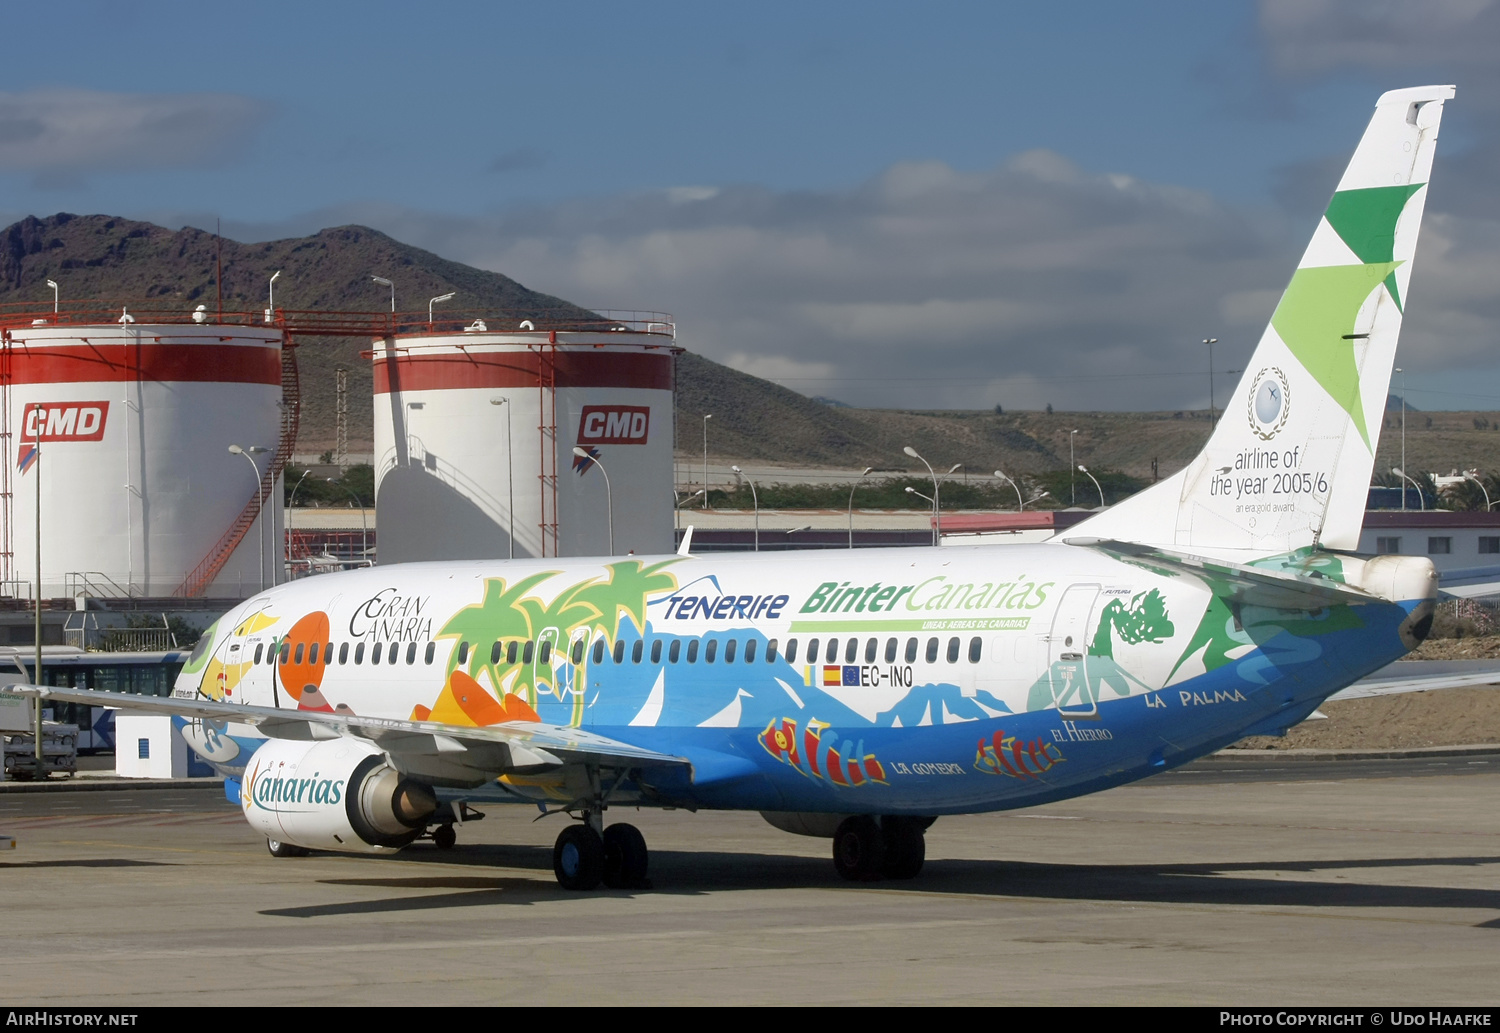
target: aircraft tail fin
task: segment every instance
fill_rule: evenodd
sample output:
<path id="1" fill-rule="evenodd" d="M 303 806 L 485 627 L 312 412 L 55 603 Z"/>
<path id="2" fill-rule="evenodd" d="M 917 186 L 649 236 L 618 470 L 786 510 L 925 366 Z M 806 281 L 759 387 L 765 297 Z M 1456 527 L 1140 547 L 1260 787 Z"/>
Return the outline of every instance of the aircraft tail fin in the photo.
<path id="1" fill-rule="evenodd" d="M 1380 97 L 1373 116 L 1297 268 L 1203 452 L 1181 472 L 1069 530 L 1070 534 L 1180 547 L 1279 554 L 1314 545 L 1351 552 L 1357 548 L 1390 381 L 1444 102 L 1455 96 L 1453 86 L 1430 86 L 1389 92 Z"/>

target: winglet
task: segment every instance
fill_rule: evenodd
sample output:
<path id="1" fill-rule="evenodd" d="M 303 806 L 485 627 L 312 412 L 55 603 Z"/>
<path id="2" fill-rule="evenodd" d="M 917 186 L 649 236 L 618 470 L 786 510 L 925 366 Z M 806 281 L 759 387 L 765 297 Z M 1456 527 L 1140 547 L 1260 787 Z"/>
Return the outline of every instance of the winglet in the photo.
<path id="1" fill-rule="evenodd" d="M 690 524 L 686 529 L 681 542 L 677 550 L 677 554 L 684 557 L 689 557 L 694 527 Z"/>

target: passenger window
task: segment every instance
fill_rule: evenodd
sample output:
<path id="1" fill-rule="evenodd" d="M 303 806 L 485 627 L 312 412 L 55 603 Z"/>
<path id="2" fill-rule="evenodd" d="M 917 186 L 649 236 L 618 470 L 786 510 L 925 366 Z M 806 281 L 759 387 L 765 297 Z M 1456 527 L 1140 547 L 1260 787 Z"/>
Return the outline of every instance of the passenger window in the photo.
<path id="1" fill-rule="evenodd" d="M 969 647 L 969 660 L 972 664 L 980 662 L 982 651 L 982 638 L 977 636 L 972 638 Z"/>
<path id="2" fill-rule="evenodd" d="M 372 665 L 377 665 L 381 663 L 383 654 L 383 647 L 382 643 L 376 642 L 373 646 L 371 652 L 371 661 Z"/>
<path id="3" fill-rule="evenodd" d="M 320 647 L 320 643 L 314 642 L 310 646 L 308 652 L 308 659 L 307 661 L 309 665 L 317 665 Z M 298 652 L 299 650 L 299 663 L 300 657 L 301 647 L 299 643 Z"/>
<path id="4" fill-rule="evenodd" d="M 600 638 L 594 641 L 592 652 L 592 662 L 595 664 L 602 664 L 605 655 L 606 645 L 604 638 Z"/>
<path id="5" fill-rule="evenodd" d="M 355 664 L 359 665 L 363 663 L 366 649 L 366 644 L 363 642 L 358 642 L 355 647 L 354 660 Z"/>
<path id="6" fill-rule="evenodd" d="M 521 651 L 521 662 L 524 664 L 531 664 L 535 650 L 535 643 L 529 640 L 523 644 Z"/>
<path id="7" fill-rule="evenodd" d="M 643 657 L 644 645 L 643 640 L 638 640 L 632 645 L 631 656 L 632 663 L 640 663 Z"/>
<path id="8" fill-rule="evenodd" d="M 258 643 L 256 646 L 254 656 L 253 663 L 258 664 L 262 661 L 264 653 L 264 645 Z"/>
<path id="9" fill-rule="evenodd" d="M 388 646 L 387 663 L 392 665 L 397 662 L 399 651 L 399 642 L 393 642 Z"/>
<path id="10" fill-rule="evenodd" d="M 737 639 L 730 639 L 725 643 L 724 660 L 727 664 L 734 661 L 736 655 L 737 643 Z"/>
<path id="11" fill-rule="evenodd" d="M 507 664 L 515 664 L 517 661 L 518 647 L 518 640 L 513 640 L 508 643 L 506 650 L 506 660 Z M 529 662 L 530 652 L 529 643 L 526 652 L 527 662 Z"/>
<path id="12" fill-rule="evenodd" d="M 704 655 L 705 662 L 710 664 L 715 662 L 717 651 L 718 641 L 714 639 L 709 639 L 705 646 Z"/>
<path id="13" fill-rule="evenodd" d="M 864 659 L 867 664 L 873 662 L 877 659 L 879 644 L 877 639 L 872 637 L 867 641 Z"/>
<path id="14" fill-rule="evenodd" d="M 435 641 L 429 641 L 425 649 L 424 658 L 424 663 L 429 665 L 433 663 L 435 658 Z"/>
<path id="15" fill-rule="evenodd" d="M 552 644 L 550 640 L 545 640 L 540 643 L 538 658 L 539 665 L 550 665 L 551 657 L 551 648 Z"/>
<path id="16" fill-rule="evenodd" d="M 744 656 L 744 662 L 749 663 L 754 662 L 757 646 L 757 640 L 752 638 L 747 641 Z"/>
<path id="17" fill-rule="evenodd" d="M 905 662 L 911 663 L 916 661 L 918 653 L 918 640 L 914 637 L 908 639 L 905 650 Z"/>
<path id="18" fill-rule="evenodd" d="M 815 638 L 808 641 L 806 655 L 808 663 L 816 663 L 818 654 L 819 640 Z M 795 663 L 797 654 L 797 639 L 789 639 L 786 654 L 788 663 Z"/>
<path id="19" fill-rule="evenodd" d="M 417 643 L 414 641 L 409 643 L 406 653 L 406 661 L 407 665 L 411 665 L 415 663 L 417 651 Z"/>
<path id="20" fill-rule="evenodd" d="M 925 655 L 926 662 L 933 663 L 937 661 L 939 646 L 939 641 L 936 637 L 932 637 L 928 641 L 926 648 Z"/>
<path id="21" fill-rule="evenodd" d="M 341 666 L 347 664 L 349 652 L 349 645 L 346 641 L 345 643 L 340 644 L 338 662 Z"/>
<path id="22" fill-rule="evenodd" d="M 838 640 L 832 637 L 828 642 L 825 653 L 825 663 L 833 664 L 836 661 L 838 652 Z"/>
<path id="23" fill-rule="evenodd" d="M 572 663 L 576 666 L 582 662 L 585 649 L 585 643 L 583 639 L 579 637 L 573 644 L 571 652 L 571 657 Z"/>
<path id="24" fill-rule="evenodd" d="M 893 637 L 888 639 L 885 648 L 884 660 L 888 663 L 892 663 L 897 659 L 898 645 L 898 640 Z"/>
<path id="25" fill-rule="evenodd" d="M 299 643 L 296 645 L 294 663 L 300 664 L 304 661 L 305 643 Z"/>
<path id="26" fill-rule="evenodd" d="M 679 662 L 682 643 L 680 639 L 675 639 L 671 641 L 668 651 L 668 656 L 669 662 L 675 664 Z"/>
<path id="27" fill-rule="evenodd" d="M 280 662 L 284 665 L 289 662 L 291 647 L 290 641 L 283 641 L 280 653 Z"/>
<path id="28" fill-rule="evenodd" d="M 652 641 L 650 657 L 650 662 L 653 664 L 660 664 L 662 652 L 662 640 L 658 638 Z"/>
<path id="29" fill-rule="evenodd" d="M 324 655 L 324 664 L 331 664 L 333 661 L 333 647 L 331 642 L 329 643 L 325 643 L 323 655 Z"/>
<path id="30" fill-rule="evenodd" d="M 949 641 L 947 649 L 947 662 L 954 663 L 958 661 L 960 650 L 960 639 L 957 637 L 952 637 Z"/>
<path id="31" fill-rule="evenodd" d="M 624 653 L 625 645 L 623 641 L 617 639 L 614 644 L 612 654 L 614 664 L 620 664 L 624 662 Z"/>
<path id="32" fill-rule="evenodd" d="M 695 639 L 689 640 L 687 648 L 687 654 L 686 658 L 688 663 L 696 663 L 698 654 L 699 640 Z"/>
<path id="33" fill-rule="evenodd" d="M 773 663 L 777 660 L 778 643 L 778 639 L 770 639 L 767 643 L 765 654 L 765 661 L 768 663 Z"/>
<path id="34" fill-rule="evenodd" d="M 457 659 L 457 664 L 460 666 L 464 665 L 467 661 L 469 650 L 469 643 L 466 641 L 461 641 L 458 648 Z"/>

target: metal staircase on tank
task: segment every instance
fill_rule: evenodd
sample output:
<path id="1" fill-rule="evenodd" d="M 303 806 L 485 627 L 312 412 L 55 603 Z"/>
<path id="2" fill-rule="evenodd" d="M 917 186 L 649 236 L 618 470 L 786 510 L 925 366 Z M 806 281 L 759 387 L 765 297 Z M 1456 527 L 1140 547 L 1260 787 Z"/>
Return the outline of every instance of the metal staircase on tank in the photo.
<path id="1" fill-rule="evenodd" d="M 281 376 L 283 403 L 280 440 L 271 462 L 264 472 L 258 489 L 235 520 L 205 557 L 172 593 L 179 597 L 197 597 L 202 595 L 213 582 L 271 499 L 277 481 L 291 458 L 297 437 L 300 413 L 300 381 L 295 353 L 296 345 L 289 332 L 283 331 Z"/>
<path id="2" fill-rule="evenodd" d="M 538 357 L 540 480 L 541 516 L 541 557 L 548 557 L 549 538 L 551 545 L 551 556 L 559 556 L 558 527 L 557 421 L 556 416 L 556 331 L 549 333 L 549 342 L 545 345 L 534 346 Z"/>
<path id="3" fill-rule="evenodd" d="M 14 549 L 14 491 L 12 481 L 12 456 L 16 456 L 10 418 L 11 387 L 13 382 L 13 343 L 9 331 L 5 331 L 0 346 L 0 594 L 16 579 Z"/>

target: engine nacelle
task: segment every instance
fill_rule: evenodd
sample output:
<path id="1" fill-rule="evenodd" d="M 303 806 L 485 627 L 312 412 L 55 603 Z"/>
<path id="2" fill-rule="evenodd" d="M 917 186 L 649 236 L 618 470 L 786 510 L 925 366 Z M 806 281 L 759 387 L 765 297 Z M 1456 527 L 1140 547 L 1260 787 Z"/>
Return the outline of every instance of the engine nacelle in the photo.
<path id="1" fill-rule="evenodd" d="M 343 738 L 312 742 L 271 739 L 261 746 L 247 762 L 240 797 L 246 820 L 270 839 L 310 849 L 365 853 L 390 853 L 416 840 L 439 805 L 430 787 L 406 778 L 388 764 L 381 750 L 365 741 Z"/>

